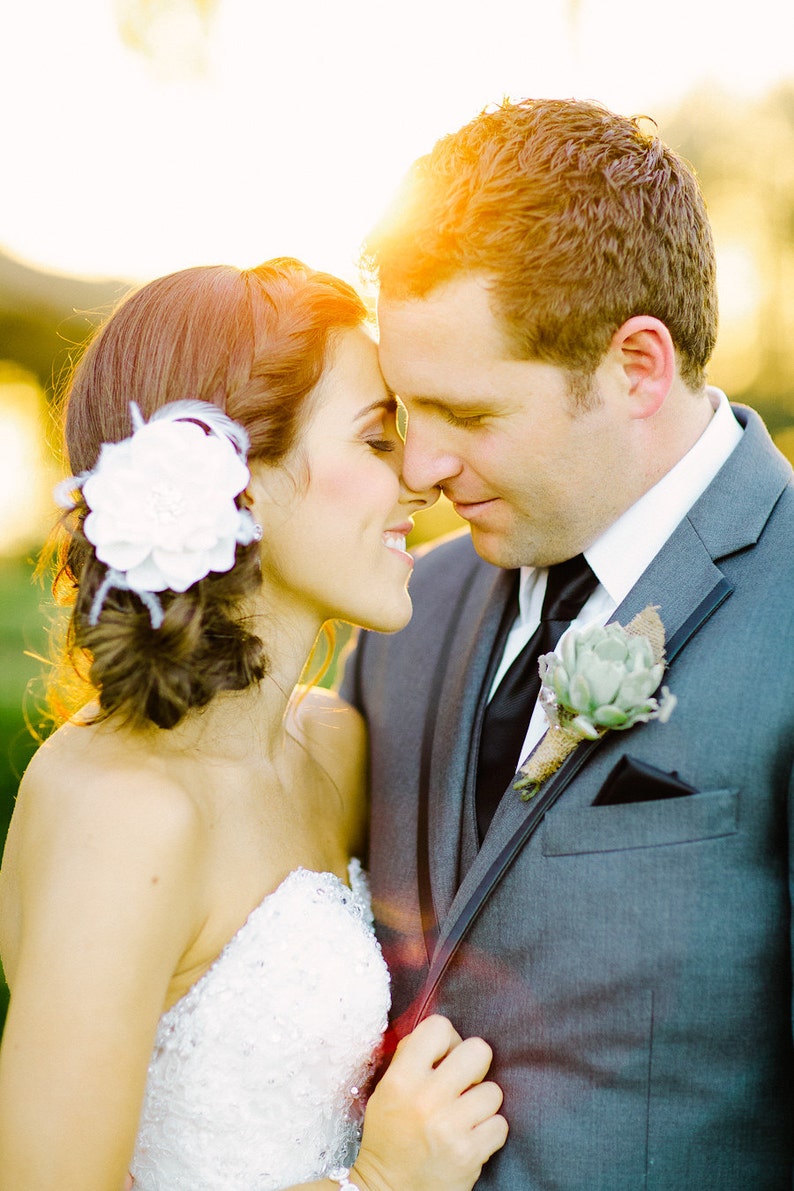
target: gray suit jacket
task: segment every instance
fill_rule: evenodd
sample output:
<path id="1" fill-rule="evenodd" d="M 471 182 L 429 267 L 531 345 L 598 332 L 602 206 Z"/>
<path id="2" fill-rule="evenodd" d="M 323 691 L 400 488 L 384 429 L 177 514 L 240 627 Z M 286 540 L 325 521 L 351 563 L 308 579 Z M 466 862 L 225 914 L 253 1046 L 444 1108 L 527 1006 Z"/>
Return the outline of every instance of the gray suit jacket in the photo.
<path id="1" fill-rule="evenodd" d="M 481 561 L 466 534 L 441 544 L 419 561 L 412 587 L 415 611 L 410 627 L 393 637 L 364 634 L 348 665 L 343 692 L 367 717 L 371 740 L 372 821 L 370 866 L 379 931 L 393 975 L 396 1028 L 409 1029 L 419 1011 L 446 1012 L 463 1034 L 481 1034 L 492 1044 L 511 1131 L 506 1147 L 487 1166 L 478 1185 L 520 1191 L 621 1191 L 643 1187 L 660 1191 L 779 1191 L 791 1187 L 794 1158 L 794 1063 L 792 1057 L 791 827 L 794 759 L 794 486 L 790 467 L 774 448 L 756 414 L 738 409 L 746 430 L 739 446 L 614 615 L 623 624 L 647 604 L 660 605 L 672 656 L 665 681 L 679 700 L 669 723 L 651 722 L 579 747 L 531 803 L 508 791 L 478 853 L 473 801 L 474 748 L 513 576 Z M 592 805 L 617 762 L 625 755 L 679 776 L 697 792 L 668 799 L 638 780 L 627 803 Z"/>

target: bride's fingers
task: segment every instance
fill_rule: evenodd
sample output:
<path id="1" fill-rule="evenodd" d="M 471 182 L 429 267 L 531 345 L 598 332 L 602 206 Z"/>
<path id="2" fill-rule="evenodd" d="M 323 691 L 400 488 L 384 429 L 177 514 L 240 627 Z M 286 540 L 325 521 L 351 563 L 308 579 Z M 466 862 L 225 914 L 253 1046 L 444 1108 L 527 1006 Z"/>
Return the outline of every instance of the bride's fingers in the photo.
<path id="1" fill-rule="evenodd" d="M 449 1054 L 459 1047 L 462 1041 L 461 1037 L 449 1020 L 439 1015 L 434 1015 L 421 1021 L 412 1032 L 401 1040 L 397 1047 L 393 1061 L 405 1069 L 410 1069 L 416 1073 L 423 1072 L 443 1062 Z"/>
<path id="2" fill-rule="evenodd" d="M 508 1137 L 509 1127 L 505 1118 L 499 1114 L 495 1114 L 476 1126 L 473 1131 L 473 1135 L 482 1155 L 484 1161 L 498 1150 L 503 1147 Z"/>
<path id="3" fill-rule="evenodd" d="M 411 1036 L 420 1038 L 428 1044 L 437 1048 L 440 1057 L 452 1050 L 461 1043 L 463 1039 L 449 1019 L 439 1014 L 433 1014 L 419 1022 Z"/>
<path id="4" fill-rule="evenodd" d="M 459 1106 L 459 1119 L 461 1123 L 471 1128 L 475 1128 L 499 1112 L 503 1099 L 502 1089 L 492 1081 L 485 1081 L 470 1088 L 460 1097 Z"/>
<path id="5" fill-rule="evenodd" d="M 450 1052 L 436 1068 L 437 1081 L 445 1087 L 449 1094 L 459 1095 L 474 1085 L 478 1084 L 485 1078 L 493 1057 L 492 1049 L 482 1038 L 472 1037 L 464 1040 Z"/>

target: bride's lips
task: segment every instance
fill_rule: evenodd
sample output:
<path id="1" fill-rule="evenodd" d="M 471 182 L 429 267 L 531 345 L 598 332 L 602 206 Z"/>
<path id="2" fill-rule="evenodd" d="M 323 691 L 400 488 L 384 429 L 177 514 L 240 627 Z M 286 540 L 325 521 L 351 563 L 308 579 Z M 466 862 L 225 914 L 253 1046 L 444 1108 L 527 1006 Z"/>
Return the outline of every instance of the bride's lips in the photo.
<path id="1" fill-rule="evenodd" d="M 382 538 L 385 546 L 392 552 L 400 555 L 413 566 L 414 559 L 406 550 L 406 537 L 413 527 L 412 521 L 408 521 L 383 531 Z"/>

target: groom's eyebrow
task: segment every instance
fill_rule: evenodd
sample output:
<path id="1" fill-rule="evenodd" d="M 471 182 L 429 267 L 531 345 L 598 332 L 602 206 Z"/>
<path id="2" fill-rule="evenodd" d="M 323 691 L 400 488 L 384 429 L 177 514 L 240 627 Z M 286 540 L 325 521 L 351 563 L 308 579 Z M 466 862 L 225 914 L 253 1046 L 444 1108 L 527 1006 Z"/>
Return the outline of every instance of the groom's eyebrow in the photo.
<path id="1" fill-rule="evenodd" d="M 483 412 L 485 403 L 481 400 L 467 400 L 460 398 L 450 400 L 442 397 L 422 396 L 413 399 L 412 404 L 415 408 L 419 408 L 424 410 L 463 413 Z"/>

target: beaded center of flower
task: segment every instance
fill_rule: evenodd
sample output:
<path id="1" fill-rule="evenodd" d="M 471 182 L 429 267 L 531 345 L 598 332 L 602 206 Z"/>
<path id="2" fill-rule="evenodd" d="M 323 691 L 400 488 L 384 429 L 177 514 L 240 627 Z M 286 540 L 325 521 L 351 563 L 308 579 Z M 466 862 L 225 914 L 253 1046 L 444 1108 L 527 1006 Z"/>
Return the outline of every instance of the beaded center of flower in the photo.
<path id="1" fill-rule="evenodd" d="M 178 520 L 184 515 L 186 506 L 184 495 L 176 485 L 165 480 L 153 484 L 149 498 L 149 512 L 151 517 L 161 524 L 170 524 Z"/>

